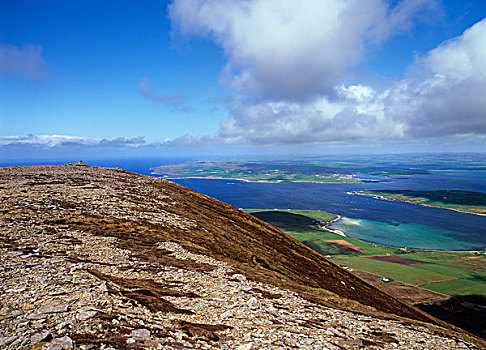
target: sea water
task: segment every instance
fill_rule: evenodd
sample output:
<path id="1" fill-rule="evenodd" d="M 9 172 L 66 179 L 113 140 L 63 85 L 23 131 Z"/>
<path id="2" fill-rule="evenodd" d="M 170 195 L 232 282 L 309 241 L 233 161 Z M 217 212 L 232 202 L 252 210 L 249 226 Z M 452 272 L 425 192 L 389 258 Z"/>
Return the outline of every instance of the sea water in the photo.
<path id="1" fill-rule="evenodd" d="M 432 190 L 448 189 L 486 192 L 486 171 L 461 171 L 459 172 L 435 173 L 428 175 L 419 175 L 392 179 L 388 182 L 351 184 L 287 183 L 255 183 L 231 180 L 181 179 L 174 181 L 239 208 L 296 209 L 304 209 L 321 210 L 340 215 L 342 219 L 332 224 L 331 228 L 340 230 L 349 236 L 384 245 L 414 248 L 450 250 L 486 250 L 486 217 L 477 215 L 456 212 L 449 210 L 422 206 L 410 203 L 377 199 L 372 197 L 350 194 L 354 191 L 388 189 Z"/>

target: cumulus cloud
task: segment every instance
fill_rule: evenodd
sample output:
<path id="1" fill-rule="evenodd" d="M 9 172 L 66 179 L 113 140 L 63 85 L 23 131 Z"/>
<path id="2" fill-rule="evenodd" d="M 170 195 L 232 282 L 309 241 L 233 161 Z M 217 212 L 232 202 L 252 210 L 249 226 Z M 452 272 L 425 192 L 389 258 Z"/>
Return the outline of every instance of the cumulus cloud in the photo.
<path id="1" fill-rule="evenodd" d="M 333 94 L 335 85 L 345 74 L 349 67 L 359 62 L 365 50 L 367 43 L 378 42 L 398 31 L 409 29 L 414 14 L 430 9 L 435 2 L 422 0 L 404 0 L 394 8 L 390 8 L 384 0 L 368 0 L 365 5 L 361 0 L 256 0 L 242 1 L 220 0 L 176 0 L 169 7 L 169 15 L 173 24 L 174 32 L 187 36 L 201 36 L 210 38 L 223 48 L 228 58 L 228 63 L 224 70 L 223 80 L 232 88 L 240 92 L 275 99 L 301 99 L 312 98 L 320 94 Z"/>
<path id="2" fill-rule="evenodd" d="M 396 119 L 407 123 L 407 135 L 419 137 L 424 136 L 442 136 L 466 134 L 486 134 L 486 101 L 484 97 L 486 90 L 486 18 L 467 30 L 460 36 L 445 42 L 422 58 L 418 63 L 428 69 L 431 75 L 423 80 L 405 80 L 398 83 L 387 91 L 384 99 L 389 109 L 388 113 L 393 113 Z"/>
<path id="3" fill-rule="evenodd" d="M 161 104 L 175 111 L 180 112 L 186 113 L 191 111 L 192 109 L 185 104 L 183 98 L 178 94 L 158 96 L 154 94 L 152 89 L 153 83 L 151 79 L 145 76 L 139 83 L 139 90 L 144 96 L 153 101 Z"/>
<path id="4" fill-rule="evenodd" d="M 15 76 L 30 80 L 40 80 L 48 78 L 47 65 L 42 56 L 42 48 L 39 46 L 29 45 L 22 48 L 18 48 L 15 46 L 7 44 L 2 44 L 0 47 L 0 78 L 6 76 Z"/>
<path id="5" fill-rule="evenodd" d="M 363 84 L 347 85 L 342 83 L 349 68 L 360 61 L 365 51 L 374 45 L 378 45 L 392 35 L 411 28 L 416 18 L 425 17 L 438 9 L 437 2 L 417 0 L 404 0 L 391 9 L 383 0 L 372 0 L 365 4 L 356 0 L 336 1 L 300 1 L 252 0 L 237 2 L 226 0 L 176 0 L 168 8 L 175 32 L 189 37 L 196 36 L 209 38 L 222 47 L 227 55 L 228 61 L 222 77 L 234 92 L 234 99 L 226 104 L 232 118 L 222 123 L 217 134 L 210 137 L 192 137 L 187 135 L 173 141 L 188 144 L 218 142 L 225 144 L 288 144 L 323 143 L 342 140 L 399 139 L 422 139 L 430 137 L 480 138 L 486 134 L 486 18 L 474 25 L 458 37 L 445 42 L 419 58 L 410 70 L 421 71 L 421 75 L 391 82 L 383 88 L 377 89 Z"/>
<path id="6" fill-rule="evenodd" d="M 218 136 L 227 143 L 278 144 L 292 143 L 296 144 L 307 143 L 323 143 L 331 141 L 354 140 L 373 138 L 378 135 L 389 138 L 399 138 L 404 136 L 405 124 L 385 115 L 383 102 L 380 102 L 376 92 L 370 88 L 361 86 L 352 86 L 347 88 L 342 87 L 336 91 L 339 98 L 332 101 L 322 97 L 303 103 L 282 101 L 278 102 L 270 102 L 266 101 L 250 104 L 246 101 L 242 103 L 233 103 L 231 111 L 234 118 L 221 124 Z"/>

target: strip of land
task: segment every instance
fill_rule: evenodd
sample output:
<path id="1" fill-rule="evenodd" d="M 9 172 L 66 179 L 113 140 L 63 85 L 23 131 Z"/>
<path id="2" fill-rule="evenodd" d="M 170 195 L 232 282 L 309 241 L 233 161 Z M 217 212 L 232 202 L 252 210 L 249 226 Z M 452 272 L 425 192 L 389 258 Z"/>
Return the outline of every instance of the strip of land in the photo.
<path id="1" fill-rule="evenodd" d="M 364 191 L 352 192 L 355 194 L 375 197 L 381 199 L 406 202 L 420 205 L 445 209 L 471 214 L 480 215 L 486 215 L 486 193 L 478 192 L 455 190 L 416 191 L 408 190 L 380 190 L 378 191 Z"/>
<path id="2" fill-rule="evenodd" d="M 170 179 L 185 178 L 220 179 L 237 180 L 252 182 L 267 182 L 271 183 L 290 182 L 338 183 L 359 183 L 364 181 L 349 174 L 327 173 L 323 171 L 318 172 L 312 167 L 303 165 L 291 168 L 275 165 L 269 167 L 262 164 L 228 163 L 226 162 L 200 162 L 196 163 L 188 163 L 158 167 L 154 169 L 154 173 L 165 176 Z"/>
<path id="3" fill-rule="evenodd" d="M 298 162 L 290 164 L 279 162 L 192 162 L 156 167 L 152 169 L 155 174 L 162 175 L 169 179 L 191 178 L 236 180 L 252 182 L 268 182 L 272 183 L 289 182 L 334 183 L 350 183 L 377 182 L 372 180 L 361 180 L 344 169 L 337 169 L 322 165 L 302 161 Z"/>
<path id="4" fill-rule="evenodd" d="M 340 156 L 308 157 L 287 159 L 269 158 L 247 158 L 220 160 L 193 161 L 175 164 L 157 166 L 151 169 L 153 173 L 169 179 L 192 178 L 238 180 L 253 182 L 300 182 L 323 183 L 352 183 L 385 182 L 391 179 L 401 179 L 416 175 L 428 175 L 435 171 L 449 171 L 453 173 L 457 171 L 481 171 L 485 169 L 484 155 L 473 155 L 469 157 L 448 155 L 426 155 L 421 157 L 402 155 L 386 155 L 380 156 L 379 165 L 375 156 L 350 156 L 346 157 Z"/>

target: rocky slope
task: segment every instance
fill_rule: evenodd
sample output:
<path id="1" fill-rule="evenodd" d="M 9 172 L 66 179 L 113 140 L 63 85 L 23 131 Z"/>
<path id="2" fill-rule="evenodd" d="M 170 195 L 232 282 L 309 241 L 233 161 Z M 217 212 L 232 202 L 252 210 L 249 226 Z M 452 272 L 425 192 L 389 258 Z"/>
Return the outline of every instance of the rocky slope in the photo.
<path id="1" fill-rule="evenodd" d="M 380 291 L 271 226 L 230 206 L 171 182 L 130 173 L 119 169 L 106 169 L 79 165 L 0 168 L 0 348 L 96 349 L 101 348 L 129 349 L 150 348 L 175 349 L 188 348 L 255 349 L 266 348 L 341 349 L 345 348 L 470 349 L 485 347 L 482 341 L 403 303 Z"/>

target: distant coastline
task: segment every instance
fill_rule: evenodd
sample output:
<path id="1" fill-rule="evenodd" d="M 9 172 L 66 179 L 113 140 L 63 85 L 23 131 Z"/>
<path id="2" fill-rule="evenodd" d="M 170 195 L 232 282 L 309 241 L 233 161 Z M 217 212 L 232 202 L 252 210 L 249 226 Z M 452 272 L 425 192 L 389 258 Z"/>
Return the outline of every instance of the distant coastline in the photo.
<path id="1" fill-rule="evenodd" d="M 275 180 L 271 181 L 267 180 L 250 180 L 242 178 L 228 178 L 216 176 L 189 176 L 175 177 L 169 176 L 171 177 L 163 177 L 164 179 L 169 180 L 192 179 L 197 179 L 220 180 L 235 180 L 252 183 L 322 183 L 345 184 L 351 184 L 356 183 L 371 182 L 369 181 L 356 182 L 334 181 L 315 181 L 293 180 Z M 153 173 L 153 175 L 159 175 L 161 174 Z"/>

